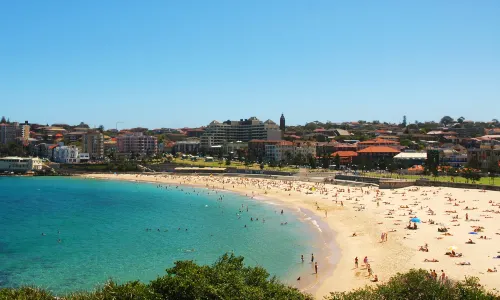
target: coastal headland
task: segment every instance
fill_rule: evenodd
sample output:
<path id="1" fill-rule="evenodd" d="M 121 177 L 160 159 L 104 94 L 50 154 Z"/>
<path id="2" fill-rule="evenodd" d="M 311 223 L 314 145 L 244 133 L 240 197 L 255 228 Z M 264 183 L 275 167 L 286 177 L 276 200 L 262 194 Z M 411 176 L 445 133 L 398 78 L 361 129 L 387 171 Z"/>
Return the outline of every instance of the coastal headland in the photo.
<path id="1" fill-rule="evenodd" d="M 345 291 L 376 284 L 374 280 L 376 274 L 379 282 L 385 282 L 393 275 L 414 268 L 433 270 L 445 278 L 463 280 L 465 276 L 476 276 L 488 290 L 500 289 L 500 274 L 494 271 L 500 267 L 500 192 L 436 187 L 411 187 L 394 190 L 381 190 L 376 186 L 353 186 L 245 177 L 156 174 L 85 174 L 83 178 L 152 182 L 160 184 L 185 185 L 236 192 L 253 198 L 257 201 L 275 201 L 286 208 L 311 212 L 325 224 L 340 252 L 318 258 L 318 274 L 306 271 L 296 285 L 301 290 L 311 293 L 319 300 L 333 291 Z M 365 256 L 372 272 L 371 277 L 364 262 Z M 360 262 L 357 268 L 354 263 L 356 256 Z"/>

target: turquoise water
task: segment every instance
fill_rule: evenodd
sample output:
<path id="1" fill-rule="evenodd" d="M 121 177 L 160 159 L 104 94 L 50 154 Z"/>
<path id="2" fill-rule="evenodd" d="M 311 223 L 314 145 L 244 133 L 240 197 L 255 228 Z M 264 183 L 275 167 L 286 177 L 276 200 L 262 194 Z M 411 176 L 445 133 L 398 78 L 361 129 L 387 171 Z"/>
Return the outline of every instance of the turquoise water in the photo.
<path id="1" fill-rule="evenodd" d="M 281 207 L 267 204 L 231 193 L 215 193 L 208 190 L 174 186 L 159 188 L 154 184 L 56 177 L 38 178 L 0 177 L 0 287 L 13 287 L 21 285 L 37 285 L 59 294 L 79 290 L 92 290 L 110 278 L 120 282 L 137 279 L 145 282 L 165 274 L 164 270 L 173 265 L 173 261 L 189 259 L 204 264 L 211 264 L 223 253 L 232 251 L 245 257 L 248 264 L 262 266 L 285 281 L 290 281 L 305 267 L 299 263 L 300 254 L 304 254 L 307 260 L 311 252 L 320 252 L 314 245 L 318 237 L 316 230 L 309 223 L 298 220 L 299 215 L 285 209 L 284 215 L 280 215 Z M 241 219 L 237 215 L 243 204 Z M 260 221 L 250 221 L 251 217 Z M 217 201 L 222 194 L 223 200 Z"/>

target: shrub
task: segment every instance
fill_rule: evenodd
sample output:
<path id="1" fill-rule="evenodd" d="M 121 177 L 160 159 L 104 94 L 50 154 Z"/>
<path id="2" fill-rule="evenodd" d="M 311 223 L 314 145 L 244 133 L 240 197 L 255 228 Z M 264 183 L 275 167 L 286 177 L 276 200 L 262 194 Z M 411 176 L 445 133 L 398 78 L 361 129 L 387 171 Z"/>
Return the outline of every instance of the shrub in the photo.
<path id="1" fill-rule="evenodd" d="M 326 299 L 333 300 L 369 300 L 373 299 L 398 300 L 402 299 L 421 300 L 433 299 L 452 300 L 462 300 L 500 299 L 499 296 L 486 291 L 481 286 L 478 279 L 470 276 L 463 281 L 449 281 L 445 283 L 432 279 L 427 271 L 421 269 L 419 270 L 412 270 L 403 274 L 398 273 L 385 284 L 380 284 L 375 287 L 367 287 L 347 292 L 339 292 L 333 293 Z"/>

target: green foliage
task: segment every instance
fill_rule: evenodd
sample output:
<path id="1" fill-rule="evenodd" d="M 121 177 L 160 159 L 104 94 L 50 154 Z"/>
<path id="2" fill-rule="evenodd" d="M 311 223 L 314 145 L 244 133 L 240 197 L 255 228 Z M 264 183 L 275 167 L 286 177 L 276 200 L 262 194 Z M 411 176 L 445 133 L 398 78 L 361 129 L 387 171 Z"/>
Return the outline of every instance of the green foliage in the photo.
<path id="1" fill-rule="evenodd" d="M 328 169 L 329 167 L 329 157 L 327 153 L 324 153 L 322 157 L 322 166 L 324 169 Z"/>
<path id="2" fill-rule="evenodd" d="M 449 281 L 445 283 L 432 279 L 427 271 L 421 269 L 417 270 L 412 270 L 403 274 L 399 273 L 393 277 L 385 284 L 380 284 L 375 287 L 368 287 L 348 292 L 337 293 L 333 293 L 326 299 L 331 300 L 373 300 L 378 299 L 393 300 L 408 299 L 415 300 L 438 299 L 456 300 L 463 299 L 499 299 L 498 295 L 487 292 L 480 286 L 477 278 L 469 277 L 465 281 L 457 282 Z"/>
<path id="3" fill-rule="evenodd" d="M 336 154 L 334 158 L 335 169 L 338 170 L 339 170 L 341 162 L 341 160 L 339 154 Z"/>
<path id="4" fill-rule="evenodd" d="M 308 163 L 311 168 L 312 169 L 316 169 L 317 167 L 316 158 L 311 155 L 308 155 L 307 160 L 308 158 Z"/>
<path id="5" fill-rule="evenodd" d="M 22 157 L 27 155 L 27 152 L 23 145 L 17 143 L 11 142 L 13 143 L 4 144 L 0 144 L 0 157 L 5 156 L 20 156 Z"/>
<path id="6" fill-rule="evenodd" d="M 23 299 L 30 300 L 28 299 L 45 300 L 54 300 L 54 296 L 49 292 L 36 287 L 22 287 L 17 289 L 5 288 L 0 288 L 0 299 Z"/>
<path id="7" fill-rule="evenodd" d="M 440 121 L 440 123 L 444 125 L 445 126 L 454 122 L 454 119 L 449 116 L 444 116 Z"/>

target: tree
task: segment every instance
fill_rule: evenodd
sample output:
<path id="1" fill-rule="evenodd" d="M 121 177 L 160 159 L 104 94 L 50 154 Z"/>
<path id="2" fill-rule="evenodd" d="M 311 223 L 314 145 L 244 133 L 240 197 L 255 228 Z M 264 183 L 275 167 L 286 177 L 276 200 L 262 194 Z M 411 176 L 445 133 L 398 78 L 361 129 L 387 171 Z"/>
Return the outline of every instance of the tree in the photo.
<path id="1" fill-rule="evenodd" d="M 341 160 L 339 154 L 337 153 L 334 158 L 335 169 L 338 170 L 340 169 Z"/>
<path id="2" fill-rule="evenodd" d="M 440 121 L 440 123 L 444 125 L 445 126 L 454 122 L 454 119 L 449 116 L 444 116 Z"/>
<path id="3" fill-rule="evenodd" d="M 457 119 L 458 124 L 459 123 L 462 124 L 465 119 L 463 116 Z"/>
<path id="4" fill-rule="evenodd" d="M 286 164 L 290 164 L 292 162 L 293 158 L 293 156 L 291 152 L 290 151 L 286 151 L 285 154 L 285 156 Z"/>
<path id="5" fill-rule="evenodd" d="M 401 125 L 403 126 L 401 127 L 406 127 L 407 125 L 407 120 L 406 116 L 407 115 L 403 116 L 403 121 Z"/>
<path id="6" fill-rule="evenodd" d="M 293 159 L 293 163 L 296 165 L 303 165 L 304 163 L 304 155 L 303 157 L 302 153 L 298 152 Z"/>
<path id="7" fill-rule="evenodd" d="M 327 153 L 324 153 L 322 159 L 322 165 L 323 169 L 328 169 L 329 167 L 329 157 Z"/>
<path id="8" fill-rule="evenodd" d="M 276 161 L 274 157 L 271 157 L 271 158 L 269 162 L 269 167 L 277 167 L 277 165 Z"/>
<path id="9" fill-rule="evenodd" d="M 99 131 L 99 132 L 103 133 L 105 128 L 104 127 L 103 125 L 99 125 L 98 129 Z"/>
<path id="10" fill-rule="evenodd" d="M 308 157 L 308 162 L 309 166 L 313 169 L 316 169 L 317 167 L 316 159 L 313 155 L 309 154 Z"/>
<path id="11" fill-rule="evenodd" d="M 0 121 L 1 124 L 3 124 L 7 123 L 5 116 L 2 116 L 1 120 Z"/>

